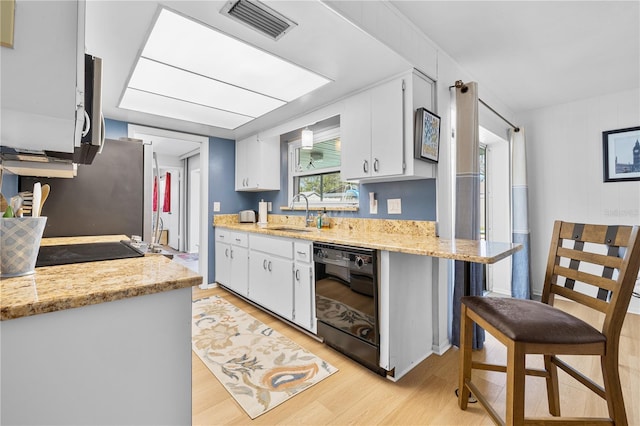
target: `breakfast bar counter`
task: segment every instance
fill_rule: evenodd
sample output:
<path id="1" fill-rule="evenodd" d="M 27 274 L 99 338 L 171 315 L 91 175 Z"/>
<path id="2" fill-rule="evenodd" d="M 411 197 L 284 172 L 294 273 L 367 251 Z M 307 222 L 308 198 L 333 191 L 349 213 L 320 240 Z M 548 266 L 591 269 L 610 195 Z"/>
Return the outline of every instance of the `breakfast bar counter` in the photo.
<path id="1" fill-rule="evenodd" d="M 365 219 L 332 219 L 336 224 L 330 228 L 303 227 L 300 216 L 291 216 L 273 215 L 269 217 L 270 222 L 265 225 L 250 223 L 238 223 L 235 215 L 222 215 L 215 218 L 214 226 L 233 230 L 336 244 L 354 246 L 386 251 L 479 263 L 491 264 L 510 256 L 523 247 L 519 244 L 492 242 L 480 240 L 445 239 L 436 236 L 435 223 L 426 221 Z"/>
<path id="2" fill-rule="evenodd" d="M 29 276 L 0 279 L 0 292 L 2 319 L 0 323 L 1 402 L 0 424 L 191 424 L 191 314 L 192 286 L 202 283 L 202 277 L 160 255 L 148 255 L 143 257 L 42 267 Z M 43 239 L 42 245 L 86 242 L 119 241 L 123 236 L 84 237 L 79 241 L 75 239 Z"/>

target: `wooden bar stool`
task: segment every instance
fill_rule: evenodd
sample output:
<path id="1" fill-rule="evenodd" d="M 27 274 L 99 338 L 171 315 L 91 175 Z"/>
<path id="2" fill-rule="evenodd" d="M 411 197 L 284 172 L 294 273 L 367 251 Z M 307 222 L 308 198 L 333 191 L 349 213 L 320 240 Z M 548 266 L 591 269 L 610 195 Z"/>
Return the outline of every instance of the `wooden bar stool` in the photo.
<path id="1" fill-rule="evenodd" d="M 621 329 L 640 267 L 640 240 L 638 226 L 611 226 L 578 224 L 556 221 L 554 227 L 541 302 L 507 298 L 468 296 L 462 298 L 459 387 L 458 402 L 461 409 L 467 409 L 469 391 L 474 395 L 497 424 L 505 424 L 503 420 L 471 380 L 472 369 L 506 372 L 506 424 L 511 425 L 534 424 L 605 424 L 628 425 L 618 370 L 618 346 Z M 609 418 L 560 418 L 557 366 L 604 399 L 608 404 Z M 507 366 L 472 362 L 472 326 L 475 321 L 507 347 Z M 525 418 L 525 375 L 546 377 L 549 414 L 556 417 L 536 418 Z M 554 295 L 558 295 L 604 313 L 603 327 L 599 331 L 580 319 L 553 307 Z M 598 384 L 557 357 L 557 355 L 600 355 L 604 387 Z M 532 369 L 525 366 L 525 354 L 543 354 L 544 369 Z"/>

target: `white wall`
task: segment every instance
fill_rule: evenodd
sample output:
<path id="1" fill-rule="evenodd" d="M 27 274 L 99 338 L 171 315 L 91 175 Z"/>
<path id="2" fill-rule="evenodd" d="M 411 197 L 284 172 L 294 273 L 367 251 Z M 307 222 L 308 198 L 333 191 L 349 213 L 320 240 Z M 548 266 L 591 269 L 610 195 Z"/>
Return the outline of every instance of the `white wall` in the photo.
<path id="1" fill-rule="evenodd" d="M 586 223 L 640 225 L 640 181 L 603 183 L 602 131 L 631 127 L 640 125 L 640 90 L 636 89 L 531 111 L 521 115 L 518 121 L 525 127 L 527 142 L 527 160 L 529 187 L 529 213 L 531 234 L 532 272 L 534 294 L 540 294 L 543 280 L 553 223 L 556 219 Z M 632 303 L 640 306 L 636 298 Z"/>

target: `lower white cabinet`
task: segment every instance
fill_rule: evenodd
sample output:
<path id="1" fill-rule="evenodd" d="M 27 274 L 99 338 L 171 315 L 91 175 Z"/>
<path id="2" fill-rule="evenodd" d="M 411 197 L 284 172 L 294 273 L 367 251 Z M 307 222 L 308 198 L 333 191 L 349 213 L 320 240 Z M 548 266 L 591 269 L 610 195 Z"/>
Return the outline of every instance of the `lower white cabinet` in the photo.
<path id="1" fill-rule="evenodd" d="M 216 228 L 215 235 L 215 272 L 216 282 L 259 305 L 311 332 L 316 333 L 315 306 L 315 287 L 312 254 L 313 243 L 310 241 L 234 231 Z"/>
<path id="2" fill-rule="evenodd" d="M 314 272 L 312 258 L 313 254 L 312 249 L 312 243 L 306 241 L 294 242 L 294 281 L 293 292 L 294 298 L 293 317 L 293 321 L 300 326 L 316 334 L 315 305 L 315 287 Z"/>
<path id="3" fill-rule="evenodd" d="M 250 256 L 250 281 L 249 297 L 250 299 L 273 312 L 289 320 L 293 319 L 292 265 L 291 259 L 286 259 L 255 251 L 252 250 Z"/>
<path id="4" fill-rule="evenodd" d="M 234 232 L 226 230 L 216 229 L 215 236 L 215 278 L 216 282 L 220 283 L 241 295 L 246 297 L 248 293 L 249 275 L 249 261 L 248 236 L 246 233 Z"/>

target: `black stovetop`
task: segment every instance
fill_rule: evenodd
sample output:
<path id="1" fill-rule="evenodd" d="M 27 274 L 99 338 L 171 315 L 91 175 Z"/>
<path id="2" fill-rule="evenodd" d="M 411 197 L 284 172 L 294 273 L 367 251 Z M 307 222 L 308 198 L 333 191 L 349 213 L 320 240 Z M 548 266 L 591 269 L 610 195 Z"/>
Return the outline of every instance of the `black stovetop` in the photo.
<path id="1" fill-rule="evenodd" d="M 36 267 L 68 264 L 108 260 L 131 258 L 145 256 L 142 252 L 128 244 L 125 240 L 118 242 L 108 242 L 77 244 L 72 244 L 40 247 L 36 263 Z"/>

